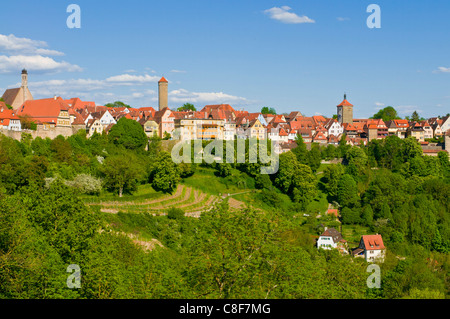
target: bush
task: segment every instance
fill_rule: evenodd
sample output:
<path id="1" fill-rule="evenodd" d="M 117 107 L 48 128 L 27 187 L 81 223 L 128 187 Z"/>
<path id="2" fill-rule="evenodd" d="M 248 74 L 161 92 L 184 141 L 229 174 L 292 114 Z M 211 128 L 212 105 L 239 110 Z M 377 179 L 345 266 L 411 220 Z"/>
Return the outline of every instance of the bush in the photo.
<path id="1" fill-rule="evenodd" d="M 281 200 L 277 193 L 273 190 L 263 189 L 261 193 L 261 197 L 263 202 L 270 206 L 274 207 L 278 207 L 281 203 Z"/>
<path id="2" fill-rule="evenodd" d="M 170 208 L 168 211 L 167 215 L 169 219 L 177 219 L 175 220 L 183 219 L 185 217 L 185 213 L 182 209 L 178 208 Z"/>
<path id="3" fill-rule="evenodd" d="M 67 181 L 66 180 L 65 185 L 75 188 L 83 194 L 87 194 L 92 195 L 97 194 L 97 195 L 101 192 L 102 188 L 102 180 L 100 179 L 87 174 L 79 174 L 81 175 L 77 175 L 73 181 Z"/>
<path id="4" fill-rule="evenodd" d="M 255 187 L 258 189 L 270 189 L 270 188 L 272 185 L 272 183 L 269 176 L 266 174 L 259 174 L 255 176 Z"/>

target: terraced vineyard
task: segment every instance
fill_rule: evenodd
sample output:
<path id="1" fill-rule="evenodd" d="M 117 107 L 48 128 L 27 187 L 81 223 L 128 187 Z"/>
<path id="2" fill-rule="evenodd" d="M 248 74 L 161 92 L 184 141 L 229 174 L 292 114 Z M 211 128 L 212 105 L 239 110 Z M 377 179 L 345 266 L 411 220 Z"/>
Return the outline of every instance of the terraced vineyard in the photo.
<path id="1" fill-rule="evenodd" d="M 183 209 L 188 217 L 199 217 L 202 212 L 211 208 L 214 204 L 220 200 L 221 197 L 205 193 L 197 189 L 183 185 L 178 185 L 177 190 L 172 194 L 163 195 L 159 197 L 155 198 L 154 194 L 149 195 L 148 198 L 141 198 L 128 201 L 108 201 L 90 202 L 85 204 L 92 206 L 100 206 L 100 211 L 107 213 L 116 213 L 120 212 L 129 213 L 150 213 L 154 215 L 161 215 L 165 214 L 167 210 L 173 207 Z"/>

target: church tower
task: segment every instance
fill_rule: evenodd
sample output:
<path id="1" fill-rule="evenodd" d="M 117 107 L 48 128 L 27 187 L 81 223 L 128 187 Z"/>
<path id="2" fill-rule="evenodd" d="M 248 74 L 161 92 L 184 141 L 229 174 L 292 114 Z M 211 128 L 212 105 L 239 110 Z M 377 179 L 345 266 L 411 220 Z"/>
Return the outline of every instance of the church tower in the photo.
<path id="1" fill-rule="evenodd" d="M 158 83 L 158 85 L 159 91 L 158 89 L 159 97 L 159 110 L 161 110 L 168 107 L 168 82 L 163 76 Z"/>
<path id="2" fill-rule="evenodd" d="M 23 101 L 25 102 L 27 100 L 28 84 L 28 74 L 26 69 L 23 69 L 22 72 L 22 83 L 21 87 L 23 95 Z"/>
<path id="3" fill-rule="evenodd" d="M 15 110 L 22 106 L 27 100 L 33 100 L 33 97 L 31 93 L 28 88 L 28 73 L 26 69 L 23 69 L 21 75 L 21 87 L 17 88 L 7 89 L 4 93 L 2 97 L 5 103 L 10 106 Z"/>
<path id="4" fill-rule="evenodd" d="M 344 94 L 344 99 L 342 103 L 337 106 L 337 111 L 338 121 L 341 125 L 342 124 L 346 123 L 353 124 L 353 106 L 352 104 L 348 102 L 346 94 Z"/>

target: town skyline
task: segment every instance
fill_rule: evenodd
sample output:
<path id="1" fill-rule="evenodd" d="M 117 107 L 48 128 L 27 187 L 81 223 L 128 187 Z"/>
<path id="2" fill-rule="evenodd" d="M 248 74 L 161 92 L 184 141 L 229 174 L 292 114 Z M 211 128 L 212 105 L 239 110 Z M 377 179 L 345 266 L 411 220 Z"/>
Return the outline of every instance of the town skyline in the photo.
<path id="1" fill-rule="evenodd" d="M 259 112 L 263 106 L 275 108 L 278 114 L 298 111 L 311 116 L 319 114 L 330 117 L 335 113 L 336 107 L 345 92 L 355 107 L 355 117 L 367 118 L 386 106 L 393 106 L 403 118 L 416 111 L 425 118 L 447 114 L 450 109 L 450 95 L 447 90 L 450 79 L 449 44 L 439 41 L 445 34 L 447 20 L 443 18 L 448 4 L 442 1 L 433 2 L 430 8 L 425 8 L 423 1 L 408 1 L 408 6 L 378 1 L 382 11 L 382 28 L 374 30 L 366 27 L 367 3 L 355 5 L 348 1 L 317 7 L 311 2 L 286 1 L 282 3 L 266 1 L 222 4 L 170 2 L 176 5 L 169 11 L 163 4 L 151 1 L 144 4 L 132 1 L 126 5 L 114 3 L 107 6 L 80 1 L 82 21 L 81 29 L 76 30 L 65 27 L 67 4 L 33 3 L 25 0 L 26 8 L 20 12 L 24 24 L 11 23 L 19 14 L 19 8 L 11 4 L 5 4 L 5 10 L 11 13 L 4 19 L 0 42 L 0 91 L 18 86 L 17 71 L 27 67 L 30 75 L 29 86 L 36 99 L 60 96 L 66 99 L 78 97 L 101 105 L 119 100 L 135 107 L 158 107 L 158 96 L 155 87 L 162 75 L 169 80 L 169 106 L 174 109 L 186 103 L 192 103 L 199 109 L 206 105 L 227 103 L 238 109 Z M 44 10 L 52 19 L 37 24 L 36 16 Z M 111 24 L 108 18 L 121 15 L 120 27 Z M 419 13 L 428 18 L 425 22 L 417 18 Z M 440 50 L 425 50 L 439 44 Z M 187 23 L 182 19 L 184 15 L 192 17 Z"/>

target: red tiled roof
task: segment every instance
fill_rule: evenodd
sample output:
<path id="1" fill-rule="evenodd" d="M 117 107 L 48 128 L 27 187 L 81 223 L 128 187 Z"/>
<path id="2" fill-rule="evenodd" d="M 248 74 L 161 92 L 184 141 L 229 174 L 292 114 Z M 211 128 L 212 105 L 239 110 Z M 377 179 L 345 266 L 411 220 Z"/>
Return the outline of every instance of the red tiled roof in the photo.
<path id="1" fill-rule="evenodd" d="M 378 235 L 363 235 L 362 238 L 366 250 L 376 250 L 385 249 L 385 247 L 381 235 L 377 234 Z"/>
<path id="2" fill-rule="evenodd" d="M 16 111 L 8 109 L 7 108 L 0 105 L 0 119 L 7 120 L 8 124 L 5 124 L 5 120 L 3 123 L 3 125 L 8 125 L 9 124 L 9 120 L 14 119 L 14 120 L 18 120 L 19 118 L 16 113 Z"/>
<path id="3" fill-rule="evenodd" d="M 212 109 L 219 109 L 224 111 L 228 111 L 235 112 L 235 113 L 237 117 L 238 112 L 242 112 L 240 111 L 236 111 L 228 104 L 219 104 L 215 105 L 205 105 L 201 111 L 210 113 Z M 242 111 L 244 112 L 247 114 L 249 113 L 246 111 Z"/>
<path id="4" fill-rule="evenodd" d="M 334 216 L 338 217 L 338 209 L 328 209 L 327 214 L 334 215 Z"/>
<path id="5" fill-rule="evenodd" d="M 354 106 L 346 99 L 345 99 L 337 106 Z"/>
<path id="6" fill-rule="evenodd" d="M 161 82 L 167 82 L 165 83 L 169 82 L 163 77 L 158 81 Z"/>
<path id="7" fill-rule="evenodd" d="M 35 100 L 28 100 L 17 110 L 17 114 L 20 115 L 28 114 L 32 119 L 38 119 L 42 122 L 56 122 L 59 115 L 62 110 L 69 110 L 70 108 L 66 102 L 60 97 L 54 98 Z"/>
<path id="8" fill-rule="evenodd" d="M 324 125 L 327 121 L 327 120 L 324 116 L 320 115 L 317 115 L 312 117 L 314 121 L 316 124 L 317 125 L 322 124 L 320 125 Z"/>
<path id="9" fill-rule="evenodd" d="M 280 128 L 279 135 L 280 136 L 288 136 L 288 133 L 282 128 Z"/>
<path id="10" fill-rule="evenodd" d="M 320 131 L 316 133 L 313 139 L 316 140 L 325 140 L 327 139 L 325 135 L 321 132 Z"/>

